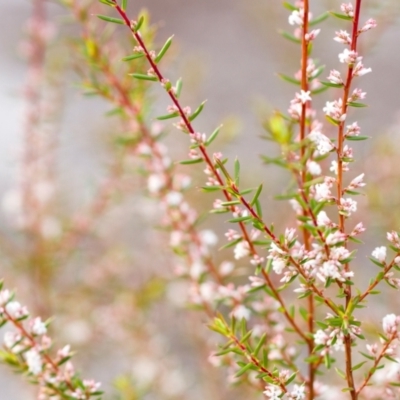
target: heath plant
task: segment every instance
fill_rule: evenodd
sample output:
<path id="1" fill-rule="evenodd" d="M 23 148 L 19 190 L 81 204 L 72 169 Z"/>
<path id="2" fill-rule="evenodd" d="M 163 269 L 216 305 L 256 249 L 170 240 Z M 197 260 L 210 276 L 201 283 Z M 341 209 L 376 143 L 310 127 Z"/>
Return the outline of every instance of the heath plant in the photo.
<path id="1" fill-rule="evenodd" d="M 62 269 L 79 242 L 112 205 L 114 195 L 131 193 L 130 176 L 138 173 L 146 188 L 133 188 L 153 199 L 159 207 L 158 226 L 169 233 L 165 237 L 174 255 L 172 261 L 157 260 L 173 270 L 177 278 L 186 288 L 188 302 L 199 311 L 214 335 L 218 334 L 218 347 L 209 349 L 208 363 L 226 369 L 229 384 L 248 386 L 252 390 L 243 397 L 302 400 L 325 399 L 400 399 L 399 316 L 393 303 L 380 318 L 381 326 L 372 328 L 365 310 L 377 299 L 381 289 L 398 290 L 400 286 L 400 236 L 393 229 L 369 251 L 360 239 L 366 228 L 357 216 L 358 199 L 363 193 L 364 173 L 352 173 L 358 142 L 368 139 L 357 120 L 359 109 L 366 107 L 366 93 L 362 87 L 372 70 L 365 61 L 359 41 L 378 25 L 367 15 L 366 1 L 337 2 L 334 8 L 316 16 L 312 9 L 322 4 L 314 0 L 284 2 L 288 24 L 280 33 L 296 45 L 299 63 L 289 75 L 279 74 L 282 79 L 296 88 L 286 110 L 272 112 L 265 124 L 266 138 L 278 145 L 279 155 L 262 157 L 263 161 L 286 170 L 291 178 L 289 186 L 282 180 L 285 191 L 279 198 L 290 203 L 295 222 L 290 226 L 275 226 L 264 218 L 263 211 L 270 201 L 262 184 L 250 189 L 242 187 L 241 178 L 246 171 L 237 158 L 232 162 L 221 153 L 222 126 L 207 134 L 196 129 L 197 118 L 207 114 L 205 101 L 193 108 L 182 102 L 183 79 L 172 82 L 165 73 L 166 55 L 173 46 L 173 35 L 161 46 L 154 45 L 155 29 L 149 24 L 149 14 L 127 0 L 106 0 L 85 4 L 78 0 L 59 1 L 80 28 L 81 34 L 72 41 L 74 64 L 85 93 L 100 97 L 113 107 L 111 113 L 119 122 L 121 129 L 113 135 L 113 165 L 93 201 L 84 211 L 69 217 L 61 228 L 53 217 L 52 159 L 49 155 L 49 140 L 39 97 L 46 35 L 43 1 L 38 0 L 33 22 L 28 60 L 31 72 L 27 87 L 28 114 L 21 186 L 23 212 L 19 211 L 18 224 L 32 244 L 28 272 L 47 296 L 55 281 L 56 272 Z M 5 335 L 2 360 L 28 376 L 30 382 L 39 386 L 38 398 L 83 399 L 106 398 L 95 381 L 81 380 L 69 360 L 71 353 L 67 345 L 52 357 L 46 324 L 39 317 L 32 319 L 8 290 L 0 289 L 0 322 L 12 324 L 15 330 Z M 218 256 L 213 249 L 221 239 L 211 228 L 205 227 L 201 213 L 192 203 L 189 189 L 198 164 L 205 174 L 199 196 L 214 195 L 211 215 L 222 214 L 229 225 L 225 229 L 223 250 Z M 328 18 L 338 23 L 331 47 L 338 55 L 336 67 L 328 71 L 316 57 L 313 48 Z M 175 126 L 174 139 L 188 145 L 188 159 L 178 162 L 171 157 L 163 134 L 169 121 Z M 126 307 L 116 319 L 120 327 L 140 313 L 140 337 L 147 342 L 146 314 L 133 307 Z M 159 90 L 170 102 L 165 113 L 152 119 L 154 96 L 153 84 L 158 84 Z M 38 293 L 38 313 L 49 314 L 48 298 Z M 180 394 L 159 393 L 160 398 L 184 398 L 188 387 L 182 382 Z M 147 391 L 122 394 L 121 399 L 146 398 Z M 155 361 L 158 371 L 152 375 L 158 385 L 164 372 Z M 118 37 L 128 38 L 128 50 L 118 44 Z M 219 382 L 217 398 L 228 397 Z M 109 282 L 110 276 L 106 273 L 100 277 L 105 288 Z M 357 257 L 357 253 L 370 253 L 369 262 Z M 151 255 L 144 254 L 148 264 L 155 262 Z M 322 97 L 324 105 L 320 110 L 315 105 Z M 366 286 L 364 277 L 369 271 L 373 271 Z M 137 207 L 136 200 L 129 203 L 129 207 Z M 367 268 L 367 262 L 376 269 Z"/>

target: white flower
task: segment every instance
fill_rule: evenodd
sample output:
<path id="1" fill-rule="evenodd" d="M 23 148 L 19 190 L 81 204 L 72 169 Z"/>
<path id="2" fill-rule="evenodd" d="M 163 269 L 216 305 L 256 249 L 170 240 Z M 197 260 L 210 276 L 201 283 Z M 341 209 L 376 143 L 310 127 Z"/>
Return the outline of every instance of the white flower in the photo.
<path id="1" fill-rule="evenodd" d="M 331 199 L 332 197 L 332 195 L 330 189 L 330 185 L 324 182 L 324 183 L 319 184 L 315 185 L 315 199 L 318 201 L 327 201 Z"/>
<path id="2" fill-rule="evenodd" d="M 249 244 L 245 241 L 241 241 L 235 246 L 234 251 L 234 258 L 236 259 L 240 259 L 245 257 L 249 255 L 250 253 Z"/>
<path id="3" fill-rule="evenodd" d="M 300 10 L 294 10 L 288 19 L 290 25 L 299 25 L 299 26 L 303 25 L 304 15 L 304 9 Z"/>
<path id="4" fill-rule="evenodd" d="M 357 189 L 357 188 L 365 186 L 365 184 L 363 181 L 364 176 L 365 174 L 363 173 L 357 176 L 357 177 L 353 179 L 348 187 L 348 189 L 352 190 L 353 189 Z"/>
<path id="5" fill-rule="evenodd" d="M 251 315 L 251 311 L 246 307 L 243 305 L 237 305 L 233 310 L 231 314 L 233 316 L 239 320 L 246 319 L 244 320 L 249 320 Z"/>
<path id="6" fill-rule="evenodd" d="M 183 197 L 182 193 L 175 191 L 170 191 L 165 197 L 165 199 L 168 205 L 169 206 L 174 207 L 172 206 L 177 206 L 182 202 L 183 198 Z"/>
<path id="7" fill-rule="evenodd" d="M 32 333 L 36 335 L 44 335 L 47 331 L 46 325 L 43 323 L 40 317 L 36 317 L 33 321 L 31 329 Z"/>
<path id="8" fill-rule="evenodd" d="M 364 32 L 374 28 L 378 25 L 377 24 L 375 20 L 371 18 L 372 19 L 368 19 L 364 25 L 360 30 L 360 32 Z"/>
<path id="9" fill-rule="evenodd" d="M 165 178 L 163 175 L 157 174 L 153 174 L 149 176 L 148 181 L 148 188 L 149 192 L 153 194 L 157 194 L 165 185 Z"/>
<path id="10" fill-rule="evenodd" d="M 394 314 L 388 314 L 383 318 L 382 323 L 383 329 L 385 333 L 385 334 L 389 335 L 394 333 L 397 332 L 397 328 L 399 323 L 399 317 Z"/>
<path id="11" fill-rule="evenodd" d="M 340 200 L 340 204 L 339 209 L 345 212 L 350 216 L 353 212 L 357 211 L 357 202 L 354 200 L 350 198 L 341 198 Z"/>
<path id="12" fill-rule="evenodd" d="M 296 93 L 296 98 L 300 100 L 301 102 L 301 103 L 305 104 L 307 101 L 311 101 L 312 99 L 310 95 L 310 93 L 312 92 L 308 91 L 301 90 L 301 93 Z"/>
<path id="13" fill-rule="evenodd" d="M 385 246 L 381 246 L 376 248 L 375 249 L 372 253 L 372 256 L 380 262 L 382 263 L 385 262 L 386 258 L 387 249 Z"/>
<path id="14" fill-rule="evenodd" d="M 320 226 L 329 226 L 331 223 L 331 221 L 327 215 L 325 211 L 320 211 L 317 217 L 317 225 Z"/>
<path id="15" fill-rule="evenodd" d="M 215 246 L 218 242 L 218 236 L 211 230 L 207 229 L 199 232 L 199 235 L 202 243 L 207 246 Z"/>
<path id="16" fill-rule="evenodd" d="M 326 345 L 327 341 L 329 340 L 329 336 L 322 330 L 318 330 L 314 335 L 314 341 L 316 345 Z"/>
<path id="17" fill-rule="evenodd" d="M 307 164 L 307 171 L 313 176 L 317 176 L 321 174 L 322 172 L 321 166 L 316 162 L 314 161 L 308 161 Z"/>
<path id="18" fill-rule="evenodd" d="M 32 348 L 32 349 L 28 350 L 24 355 L 26 362 L 28 366 L 28 370 L 34 375 L 38 375 L 41 373 L 42 369 L 42 360 L 40 354 L 36 349 Z"/>
<path id="19" fill-rule="evenodd" d="M 350 65 L 354 65 L 357 61 L 361 61 L 361 57 L 358 57 L 358 53 L 352 50 L 346 49 L 341 53 L 339 55 L 339 59 L 341 63 L 344 63 Z"/>
<path id="20" fill-rule="evenodd" d="M 5 307 L 6 312 L 13 318 L 19 318 L 23 316 L 27 315 L 27 311 L 25 307 L 22 307 L 20 303 L 16 301 L 12 301 L 8 303 L 7 303 Z"/>
<path id="21" fill-rule="evenodd" d="M 272 267 L 275 273 L 279 275 L 282 274 L 283 271 L 286 266 L 287 263 L 285 259 L 281 258 L 274 258 L 272 262 Z"/>
<path id="22" fill-rule="evenodd" d="M 320 155 L 323 155 L 331 151 L 334 147 L 332 143 L 329 139 L 329 138 L 320 132 L 316 131 L 312 131 L 308 136 L 309 139 L 313 142 L 314 142 Z"/>
<path id="23" fill-rule="evenodd" d="M 305 389 L 304 385 L 299 385 L 295 384 L 293 389 L 291 393 L 289 394 L 291 395 L 293 400 L 301 400 L 305 399 Z"/>
<path id="24" fill-rule="evenodd" d="M 270 385 L 268 387 L 267 385 L 264 392 L 263 392 L 266 397 L 270 400 L 281 400 L 282 391 L 279 387 Z"/>
<path id="25" fill-rule="evenodd" d="M 327 77 L 328 81 L 334 84 L 343 84 L 343 80 L 342 80 L 340 72 L 336 70 L 331 70 L 329 76 Z"/>

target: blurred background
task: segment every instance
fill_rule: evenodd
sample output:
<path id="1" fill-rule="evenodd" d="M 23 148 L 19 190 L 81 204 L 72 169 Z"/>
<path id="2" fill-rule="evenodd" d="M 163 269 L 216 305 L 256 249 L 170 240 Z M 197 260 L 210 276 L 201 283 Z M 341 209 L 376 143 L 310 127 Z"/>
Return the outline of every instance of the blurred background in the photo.
<path id="1" fill-rule="evenodd" d="M 111 399 L 116 386 L 126 399 L 243 399 L 244 388 L 221 389 L 225 384 L 224 371 L 210 369 L 207 358 L 216 341 L 206 328 L 206 318 L 198 313 L 186 310 L 182 285 L 169 283 L 174 265 L 166 244 L 165 234 L 153 228 L 158 224 L 159 211 L 157 203 L 142 196 L 143 181 L 134 176 L 128 183 L 128 196 L 119 197 L 96 219 L 94 229 L 73 246 L 76 252 L 68 261 L 60 260 L 49 282 L 31 275 L 30 266 L 34 263 L 44 265 L 42 259 L 32 261 L 33 248 L 37 245 L 18 223 L 19 200 L 16 189 L 22 181 L 21 168 L 27 145 L 25 132 L 28 128 L 26 96 L 28 73 L 26 58 L 26 25 L 32 12 L 32 3 L 26 0 L 1 1 L 3 33 L 0 37 L 0 114 L 2 130 L 0 151 L 1 245 L 0 275 L 5 277 L 7 287 L 17 287 L 19 298 L 46 317 L 55 316 L 53 332 L 59 346 L 69 342 L 78 352 L 75 361 L 84 374 L 103 381 Z M 276 202 L 273 197 L 286 187 L 280 183 L 289 177 L 274 167 L 262 165 L 259 155 L 276 153 L 279 149 L 259 137 L 263 134 L 262 124 L 274 109 L 286 111 L 295 89 L 277 77 L 278 71 L 291 76 L 298 68 L 298 47 L 279 36 L 279 29 L 290 30 L 287 19 L 289 13 L 278 0 L 250 1 L 144 0 L 140 2 L 128 1 L 130 15 L 136 15 L 139 7 L 147 8 L 158 30 L 156 42 L 161 43 L 174 33 L 174 46 L 165 66 L 171 81 L 184 77 L 183 102 L 194 107 L 207 98 L 206 108 L 197 123 L 198 131 L 210 132 L 224 122 L 220 144 L 224 153 L 232 159 L 239 157 L 242 164 L 242 186 L 264 183 L 265 219 L 281 226 L 290 221 L 288 205 Z M 51 165 L 52 179 L 56 188 L 42 188 L 45 197 L 51 191 L 56 218 L 46 220 L 45 235 L 51 239 L 64 229 L 69 215 L 75 216 L 93 200 L 107 175 L 114 155 L 110 140 L 116 129 L 115 120 L 104 115 L 111 108 L 100 98 L 82 96 L 69 38 L 79 36 L 81 29 L 71 18 L 68 11 L 54 1 L 47 4 L 50 38 L 46 64 L 48 69 L 47 84 L 52 86 L 49 97 L 51 119 L 49 123 L 51 156 L 46 165 Z M 400 226 L 400 186 L 398 182 L 400 103 L 398 94 L 400 55 L 398 48 L 400 6 L 397 0 L 375 1 L 366 1 L 362 20 L 377 18 L 378 28 L 365 34 L 361 44 L 365 65 L 374 71 L 360 80 L 363 90 L 367 92 L 368 108 L 354 110 L 354 117 L 371 140 L 354 145 L 356 162 L 351 174 L 366 172 L 366 197 L 360 201 L 359 220 L 363 220 L 369 230 L 364 239 L 371 250 L 384 242 L 384 232 Z M 314 55 L 328 70 L 338 67 L 339 45 L 331 39 L 339 24 L 329 19 L 321 25 L 322 31 L 315 44 Z M 14 400 L 35 398 L 34 392 L 6 367 L 0 366 L 1 399 Z M 187 158 L 187 145 L 181 133 L 171 128 L 166 140 L 174 161 Z M 188 195 L 199 210 L 208 211 L 213 198 L 201 197 L 194 188 Z M 155 100 L 153 115 L 164 114 L 168 104 L 158 88 L 151 93 Z M 335 9 L 340 1 L 311 1 L 315 16 L 328 8 Z M 217 225 L 222 219 L 209 218 L 203 225 L 224 233 L 225 228 Z M 318 106 L 333 98 L 335 91 L 328 91 L 315 101 Z M 113 36 L 114 41 L 125 41 L 126 32 L 121 26 Z M 366 252 L 359 255 L 359 267 L 364 268 Z M 109 35 L 100 23 L 99 35 Z M 261 398 L 254 392 L 249 392 L 246 398 Z M 197 186 L 202 184 L 202 175 L 199 169 Z M 385 302 L 376 306 L 386 308 Z"/>

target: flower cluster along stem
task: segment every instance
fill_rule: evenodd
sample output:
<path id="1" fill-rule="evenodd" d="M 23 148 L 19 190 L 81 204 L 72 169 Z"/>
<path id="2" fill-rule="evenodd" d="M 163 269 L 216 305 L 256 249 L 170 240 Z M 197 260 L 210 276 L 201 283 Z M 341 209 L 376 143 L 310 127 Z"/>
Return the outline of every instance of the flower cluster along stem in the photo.
<path id="1" fill-rule="evenodd" d="M 360 386 L 356 391 L 356 395 L 358 396 L 361 392 L 368 384 L 374 373 L 379 365 L 381 361 L 385 356 L 387 351 L 392 343 L 397 339 L 398 339 L 398 333 L 396 332 L 392 334 L 392 335 L 385 343 L 380 352 L 376 357 L 372 367 L 370 369 L 366 375 L 364 379 L 364 380 Z"/>
<path id="2" fill-rule="evenodd" d="M 337 145 L 337 161 L 338 165 L 337 188 L 337 201 L 339 206 L 344 193 L 343 172 L 343 157 L 345 121 L 341 121 L 338 128 Z M 352 400 L 357 400 L 359 394 L 356 392 L 352 367 L 352 340 L 350 334 L 346 334 L 344 339 L 346 366 L 346 377 L 348 386 Z M 358 27 L 362 0 L 356 0 L 355 10 L 355 14 L 353 18 L 351 50 L 357 53 Z M 342 102 L 342 115 L 346 115 L 348 110 L 348 101 L 353 78 L 353 65 L 349 65 L 348 71 L 343 93 Z M 346 308 L 350 304 L 352 297 L 352 292 L 351 285 L 346 285 L 345 289 L 346 301 Z M 345 215 L 339 211 L 339 228 L 340 232 L 345 233 Z M 348 262 L 344 267 L 345 271 L 350 271 Z"/>
<path id="3" fill-rule="evenodd" d="M 248 361 L 258 368 L 259 371 L 265 374 L 271 379 L 274 381 L 275 385 L 280 387 L 283 392 L 283 393 L 287 393 L 288 391 L 285 384 L 281 382 L 279 378 L 275 377 L 268 369 L 264 367 L 261 363 L 253 354 L 249 353 L 249 352 L 244 343 L 241 342 L 235 335 L 231 334 L 229 338 L 233 341 L 236 345 L 244 354 Z"/>
<path id="4" fill-rule="evenodd" d="M 309 42 L 307 38 L 308 36 L 309 22 L 309 0 L 304 0 L 303 4 L 304 10 L 302 32 L 301 55 L 301 88 L 303 92 L 308 92 L 309 85 L 308 82 L 307 68 L 308 64 L 308 52 Z M 313 334 L 314 332 L 314 296 L 312 292 L 308 298 L 308 330 L 310 334 L 310 338 L 307 342 L 308 346 L 308 353 L 310 357 L 313 352 L 314 346 Z M 310 104 L 310 100 L 302 103 L 300 122 L 300 140 L 302 144 L 300 151 L 301 159 L 304 159 L 306 148 L 305 141 L 307 125 L 307 110 Z M 308 389 L 308 399 L 310 400 L 314 399 L 314 391 L 315 367 L 313 363 L 310 363 L 308 369 L 309 378 L 307 383 Z M 304 186 L 307 179 L 307 170 L 306 165 L 303 165 L 301 172 L 301 181 L 300 192 L 307 205 L 309 204 Z M 311 245 L 310 241 L 311 237 L 309 231 L 303 227 L 302 230 L 305 249 L 308 251 L 311 249 Z M 303 209 L 303 216 L 307 217 L 310 212 L 311 208 L 309 206 L 309 210 Z M 316 220 L 311 210 L 311 215 L 314 225 L 316 225 Z M 324 247 L 329 250 L 328 245 Z M 319 230 L 320 238 L 322 235 Z"/>
<path id="5" fill-rule="evenodd" d="M 139 32 L 136 32 L 132 24 L 125 11 L 119 5 L 116 0 L 112 0 L 117 11 L 130 31 L 141 47 L 159 82 L 162 83 L 166 81 L 160 70 L 150 54 L 150 53 Z M 167 93 L 176 107 L 189 133 L 195 134 L 195 130 L 190 122 L 173 90 L 169 89 Z M 262 220 L 251 205 L 240 195 L 238 197 L 243 205 L 263 226 L 265 232 L 276 244 L 281 245 L 278 239 Z M 216 168 L 209 155 L 205 146 L 201 144 L 198 147 L 206 163 L 221 186 L 224 187 L 225 183 L 221 175 Z M 289 313 L 287 307 L 280 296 L 276 296 L 283 310 L 285 310 L 284 314 L 296 332 L 307 341 L 311 341 L 301 330 Z M 239 226 L 241 230 L 244 240 L 248 243 L 251 254 L 256 255 L 258 254 L 251 240 L 245 224 L 239 221 Z M 267 284 L 274 293 L 279 294 L 268 274 L 263 274 Z M 233 197 L 225 188 L 222 191 L 227 201 L 231 201 Z M 233 188 L 238 195 L 240 191 L 235 185 Z M 323 298 L 323 293 L 319 291 L 319 295 Z M 232 212 L 235 208 L 231 206 Z M 325 303 L 329 304 L 328 299 Z"/>

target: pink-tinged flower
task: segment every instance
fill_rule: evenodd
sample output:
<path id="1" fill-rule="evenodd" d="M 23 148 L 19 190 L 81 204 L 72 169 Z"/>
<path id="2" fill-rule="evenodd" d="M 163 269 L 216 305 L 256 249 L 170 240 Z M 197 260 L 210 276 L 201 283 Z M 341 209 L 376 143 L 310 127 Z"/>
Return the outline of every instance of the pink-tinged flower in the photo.
<path id="1" fill-rule="evenodd" d="M 270 385 L 266 386 L 264 391 L 263 394 L 270 400 L 281 400 L 282 390 L 277 386 Z"/>
<path id="2" fill-rule="evenodd" d="M 386 259 L 387 252 L 387 248 L 385 246 L 381 246 L 376 248 L 375 249 L 372 253 L 372 257 L 373 257 L 379 261 L 379 262 L 384 263 Z"/>
<path id="3" fill-rule="evenodd" d="M 359 32 L 365 32 L 371 29 L 376 28 L 377 25 L 376 20 L 372 19 L 368 19 L 364 25 L 360 30 Z"/>
<path id="4" fill-rule="evenodd" d="M 331 250 L 330 255 L 330 259 L 333 260 L 340 261 L 345 260 L 350 257 L 351 254 L 349 250 L 342 246 L 338 246 L 340 247 L 333 247 Z"/>
<path id="5" fill-rule="evenodd" d="M 43 335 L 48 332 L 47 331 L 46 325 L 43 323 L 40 317 L 35 317 L 31 322 L 31 332 L 35 335 Z"/>
<path id="6" fill-rule="evenodd" d="M 399 323 L 400 321 L 400 317 L 399 317 L 394 314 L 389 314 L 384 317 L 382 322 L 383 330 L 386 335 L 391 335 L 397 332 Z"/>
<path id="7" fill-rule="evenodd" d="M 346 14 L 346 15 L 350 17 L 354 17 L 354 9 L 352 3 L 342 3 L 341 7 L 340 7 L 342 12 Z"/>
<path id="8" fill-rule="evenodd" d="M 161 174 L 152 174 L 148 177 L 148 181 L 147 183 L 149 192 L 152 194 L 158 194 L 160 190 L 164 188 L 166 181 L 165 176 Z"/>
<path id="9" fill-rule="evenodd" d="M 348 99 L 348 102 L 356 102 L 354 101 L 365 99 L 366 95 L 366 92 L 364 92 L 360 89 L 354 89 L 353 93 L 351 95 Z"/>
<path id="10" fill-rule="evenodd" d="M 101 385 L 101 383 L 99 382 L 97 382 L 93 380 L 83 380 L 83 384 L 86 390 L 87 390 L 91 393 L 97 392 Z"/>
<path id="11" fill-rule="evenodd" d="M 215 246 L 218 242 L 218 237 L 212 230 L 206 229 L 199 232 L 200 239 L 202 243 L 203 244 L 207 246 Z"/>
<path id="12" fill-rule="evenodd" d="M 333 223 L 332 222 L 327 215 L 325 211 L 320 211 L 317 216 L 317 225 L 320 226 L 329 226 Z"/>
<path id="13" fill-rule="evenodd" d="M 262 257 L 257 254 L 255 254 L 250 261 L 251 264 L 255 266 L 256 266 L 264 262 L 264 257 Z"/>
<path id="14" fill-rule="evenodd" d="M 398 233 L 395 231 L 390 231 L 392 232 L 387 232 L 387 238 L 395 247 L 399 248 L 400 246 L 400 239 Z"/>
<path id="15" fill-rule="evenodd" d="M 11 293 L 8 289 L 0 291 L 0 307 L 7 303 L 10 299 L 11 297 Z"/>
<path id="16" fill-rule="evenodd" d="M 301 215 L 303 211 L 302 207 L 299 202 L 295 199 L 290 199 L 289 202 L 293 210 L 297 215 Z"/>
<path id="17" fill-rule="evenodd" d="M 291 397 L 290 398 L 294 400 L 303 400 L 306 398 L 305 387 L 304 385 L 299 385 L 295 384 L 290 394 Z"/>
<path id="18" fill-rule="evenodd" d="M 248 242 L 244 241 L 242 241 L 237 244 L 236 245 L 234 249 L 234 258 L 236 259 L 240 259 L 245 257 L 249 255 L 250 254 L 250 250 Z"/>
<path id="19" fill-rule="evenodd" d="M 307 171 L 308 172 L 313 176 L 317 176 L 321 175 L 322 171 L 322 169 L 320 165 L 317 162 L 309 160 L 306 165 Z"/>
<path id="20" fill-rule="evenodd" d="M 301 10 L 294 10 L 290 16 L 288 17 L 288 21 L 290 25 L 297 25 L 302 26 L 304 22 L 304 9 L 299 9 Z"/>
<path id="21" fill-rule="evenodd" d="M 340 72 L 336 70 L 331 70 L 329 75 L 327 78 L 330 83 L 337 84 L 344 84 L 344 83 L 341 76 Z"/>
<path id="22" fill-rule="evenodd" d="M 338 31 L 340 32 L 336 32 L 336 37 L 335 35 L 334 40 L 340 43 L 348 45 L 351 45 L 352 40 L 350 35 L 347 31 L 343 30 Z"/>
<path id="23" fill-rule="evenodd" d="M 70 349 L 71 351 L 71 346 L 69 345 L 65 345 L 64 347 L 58 350 L 57 355 L 60 359 L 63 359 L 70 356 L 71 354 Z"/>
<path id="24" fill-rule="evenodd" d="M 341 198 L 340 201 L 339 210 L 343 211 L 348 215 L 346 216 L 350 216 L 352 213 L 357 211 L 357 202 L 354 200 L 350 198 Z"/>
<path id="25" fill-rule="evenodd" d="M 231 315 L 232 316 L 239 320 L 246 319 L 244 320 L 249 320 L 251 316 L 251 312 L 250 309 L 249 309 L 243 305 L 238 305 L 232 310 Z"/>
<path id="26" fill-rule="evenodd" d="M 368 73 L 372 72 L 372 69 L 370 68 L 365 68 L 362 62 L 358 62 L 356 66 L 354 67 L 353 71 L 353 75 L 354 77 L 358 76 L 360 77 Z"/>
<path id="27" fill-rule="evenodd" d="M 346 128 L 346 132 L 345 136 L 357 136 L 359 135 L 361 130 L 357 122 L 355 122 L 350 125 L 347 125 Z"/>
<path id="28" fill-rule="evenodd" d="M 316 146 L 316 148 L 319 154 L 322 155 L 326 154 L 333 150 L 334 146 L 328 137 L 323 134 L 317 130 L 313 130 L 308 136 L 308 137 Z"/>
<path id="29" fill-rule="evenodd" d="M 346 49 L 341 53 L 340 53 L 338 57 L 340 62 L 343 63 L 350 65 L 350 66 L 355 64 L 357 61 L 361 61 L 361 57 L 359 57 L 357 52 L 356 52 L 352 50 Z"/>
<path id="30" fill-rule="evenodd" d="M 42 372 L 43 366 L 43 364 L 40 353 L 36 349 L 32 348 L 32 349 L 28 350 L 24 355 L 28 368 L 29 372 L 33 374 L 34 375 L 38 375 Z"/>
<path id="31" fill-rule="evenodd" d="M 317 201 L 328 201 L 332 199 L 332 196 L 330 188 L 331 188 L 331 185 L 330 185 L 325 182 L 320 184 L 315 185 L 315 194 L 314 196 Z"/>
<path id="32" fill-rule="evenodd" d="M 305 35 L 305 39 L 308 41 L 310 41 L 315 40 L 315 39 L 319 34 L 321 30 L 319 29 L 315 29 L 317 30 L 313 30 Z"/>
<path id="33" fill-rule="evenodd" d="M 229 242 L 230 241 L 235 240 L 241 237 L 241 236 L 236 230 L 230 229 L 225 233 L 225 236 Z"/>
<path id="34" fill-rule="evenodd" d="M 15 301 L 11 301 L 7 303 L 5 307 L 5 311 L 8 313 L 11 318 L 19 319 L 20 318 L 28 315 L 28 311 L 27 311 L 26 307 L 21 306 L 20 302 Z"/>
<path id="35" fill-rule="evenodd" d="M 345 241 L 346 237 L 346 235 L 338 230 L 334 232 L 329 234 L 326 238 L 326 244 L 330 246 L 333 246 L 337 244 Z"/>
<path id="36" fill-rule="evenodd" d="M 364 176 L 366 174 L 362 173 L 352 180 L 347 189 L 351 190 L 356 189 L 362 187 L 364 187 L 366 184 L 363 182 Z"/>
<path id="37" fill-rule="evenodd" d="M 368 351 L 371 355 L 375 357 L 377 355 L 378 349 L 378 345 L 375 343 L 371 345 L 367 344 L 366 347 Z"/>
<path id="38" fill-rule="evenodd" d="M 298 93 L 296 93 L 296 98 L 300 100 L 301 102 L 301 103 L 305 104 L 307 101 L 311 101 L 312 99 L 310 95 L 310 93 L 312 92 L 308 91 L 301 90 L 300 94 Z"/>
<path id="39" fill-rule="evenodd" d="M 319 331 L 318 329 L 314 335 L 314 341 L 316 345 L 325 345 L 328 343 L 329 339 L 329 335 L 324 331 L 320 329 Z"/>
<path id="40" fill-rule="evenodd" d="M 183 200 L 183 196 L 182 193 L 175 191 L 171 191 L 165 196 L 165 200 L 168 206 L 171 207 L 176 207 L 180 205 L 178 204 L 181 204 Z"/>
<path id="41" fill-rule="evenodd" d="M 339 121 L 341 122 L 345 120 L 346 119 L 346 115 L 343 111 L 343 103 L 342 99 L 340 99 L 331 102 L 327 101 L 325 106 L 323 109 L 324 113 L 329 117 L 335 120 L 335 121 Z"/>
<path id="42" fill-rule="evenodd" d="M 292 228 L 286 228 L 285 231 L 285 242 L 287 245 L 293 241 L 296 237 L 296 229 Z"/>
<path id="43" fill-rule="evenodd" d="M 364 226 L 362 222 L 360 222 L 355 226 L 353 230 L 350 234 L 350 236 L 355 236 L 360 234 L 364 232 L 365 232 L 366 228 Z"/>

